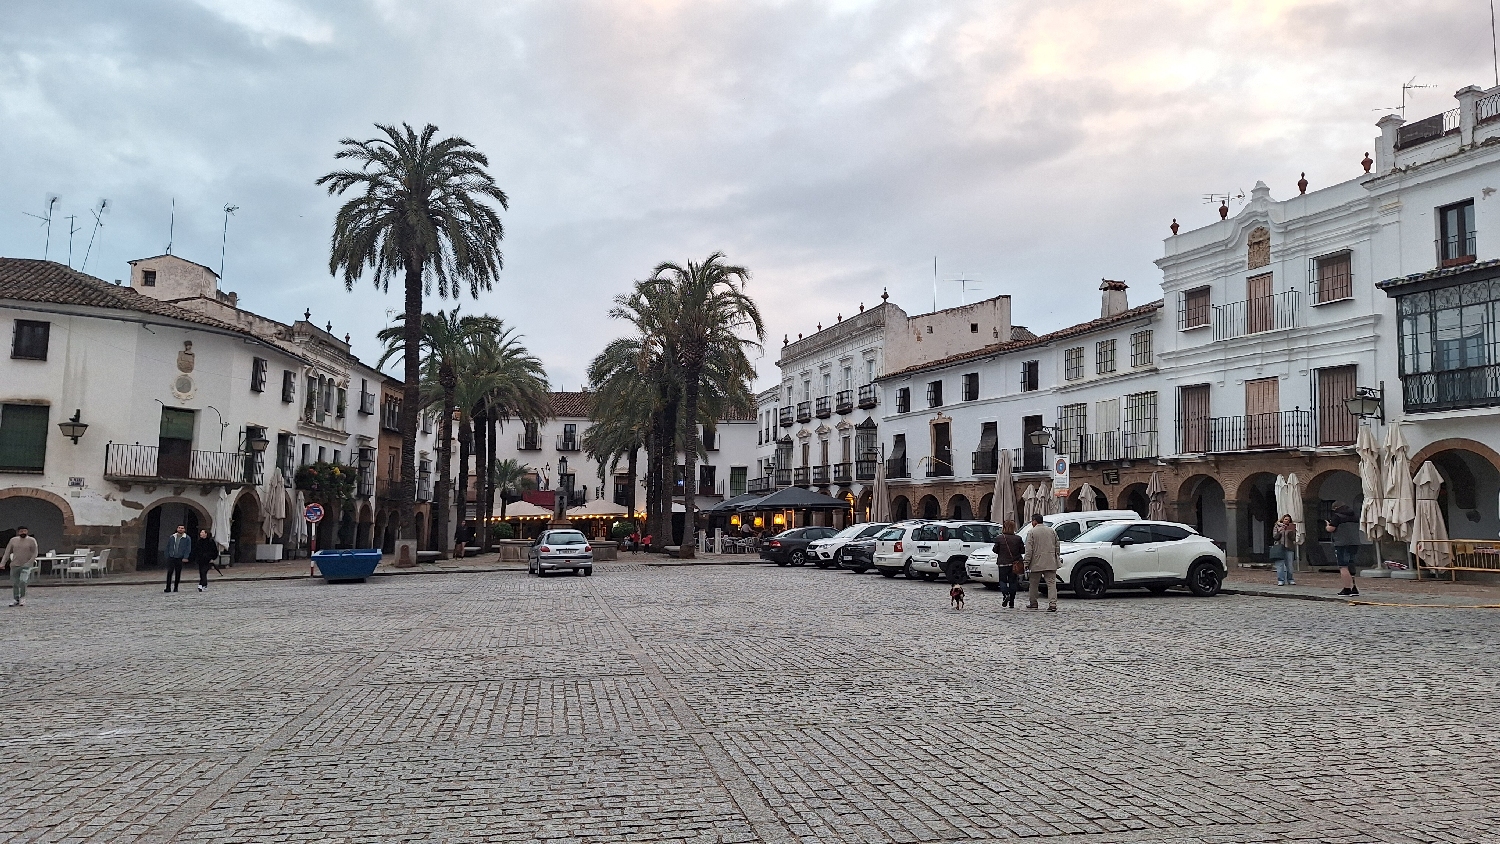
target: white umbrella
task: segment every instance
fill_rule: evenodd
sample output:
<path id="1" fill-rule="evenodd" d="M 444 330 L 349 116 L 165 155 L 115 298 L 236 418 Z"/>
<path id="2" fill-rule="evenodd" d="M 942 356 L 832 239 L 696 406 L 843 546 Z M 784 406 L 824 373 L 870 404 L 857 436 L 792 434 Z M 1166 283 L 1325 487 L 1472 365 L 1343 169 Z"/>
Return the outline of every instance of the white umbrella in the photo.
<path id="1" fill-rule="evenodd" d="M 576 506 L 567 510 L 567 516 L 572 517 L 587 517 L 591 516 L 598 517 L 621 516 L 625 515 L 627 511 L 625 507 L 603 498 L 597 498 L 587 503 Z"/>
<path id="2" fill-rule="evenodd" d="M 280 469 L 274 469 L 268 473 L 267 481 L 261 497 L 263 522 L 262 526 L 266 542 L 270 543 L 274 537 L 282 533 L 287 510 L 284 479 Z"/>
<path id="3" fill-rule="evenodd" d="M 1409 467 L 1408 446 L 1398 424 L 1392 424 L 1388 426 L 1383 458 L 1383 496 L 1385 500 L 1384 520 L 1387 532 L 1396 540 L 1405 541 L 1409 536 L 1415 516 L 1414 487 Z"/>
<path id="4" fill-rule="evenodd" d="M 1166 520 L 1166 491 L 1159 471 L 1153 471 L 1146 490 L 1148 498 L 1148 518 L 1155 520 Z"/>
<path id="5" fill-rule="evenodd" d="M 1036 484 L 1030 484 L 1025 490 L 1022 496 L 1023 518 L 1026 523 L 1030 523 L 1033 516 L 1039 512 L 1038 490 Z"/>
<path id="6" fill-rule="evenodd" d="M 1359 461 L 1359 469 L 1363 498 L 1363 502 L 1359 515 L 1359 528 L 1364 535 L 1373 541 L 1379 537 L 1383 528 L 1385 511 L 1383 499 L 1384 487 L 1381 478 L 1382 456 L 1369 425 L 1360 425 L 1355 448 Z"/>
<path id="7" fill-rule="evenodd" d="M 876 462 L 876 472 L 873 486 L 870 521 L 877 522 L 890 522 L 890 517 L 885 465 L 885 461 L 879 458 Z"/>
<path id="8" fill-rule="evenodd" d="M 212 537 L 218 544 L 220 548 L 227 548 L 230 538 L 230 525 L 232 518 L 233 502 L 226 488 L 220 486 L 216 500 L 213 521 Z"/>
<path id="9" fill-rule="evenodd" d="M 1080 487 L 1078 495 L 1080 504 L 1080 510 L 1083 512 L 1093 512 L 1098 510 L 1098 505 L 1097 501 L 1098 491 L 1089 484 L 1085 483 Z"/>
<path id="10" fill-rule="evenodd" d="M 1015 519 L 1017 510 L 1014 484 L 1012 476 L 1012 452 L 1008 449 L 1000 449 L 999 460 L 990 516 L 990 522 L 1002 524 L 1008 519 Z"/>
<path id="11" fill-rule="evenodd" d="M 1432 462 L 1428 461 L 1421 466 L 1414 479 L 1414 517 L 1409 537 L 1409 548 L 1427 567 L 1440 569 L 1446 568 L 1451 562 L 1448 546 L 1444 543 L 1448 536 L 1438 503 L 1438 494 L 1443 482 L 1440 474 Z"/>
<path id="12" fill-rule="evenodd" d="M 1297 531 L 1297 541 L 1299 545 L 1307 540 L 1306 532 L 1303 496 L 1300 486 L 1300 481 L 1295 473 L 1289 473 L 1286 478 L 1286 508 L 1283 512 L 1291 516 Z"/>

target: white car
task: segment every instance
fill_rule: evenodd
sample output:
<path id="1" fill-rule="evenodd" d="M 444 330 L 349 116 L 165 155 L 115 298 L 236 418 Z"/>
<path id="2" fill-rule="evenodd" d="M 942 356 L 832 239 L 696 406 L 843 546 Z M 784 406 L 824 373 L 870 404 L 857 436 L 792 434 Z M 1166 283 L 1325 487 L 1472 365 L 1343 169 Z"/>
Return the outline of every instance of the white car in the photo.
<path id="1" fill-rule="evenodd" d="M 877 535 L 874 557 L 874 567 L 885 577 L 893 577 L 899 573 L 903 573 L 909 578 L 919 577 L 918 573 L 913 572 L 909 564 L 914 548 L 912 534 L 918 528 L 930 522 L 923 521 L 909 521 L 892 524 Z"/>
<path id="2" fill-rule="evenodd" d="M 543 577 L 552 571 L 568 570 L 577 575 L 591 576 L 593 565 L 592 549 L 586 537 L 578 530 L 558 529 L 545 531 L 529 548 L 528 559 L 528 573 Z"/>
<path id="3" fill-rule="evenodd" d="M 841 549 L 851 541 L 874 536 L 888 527 L 889 523 L 873 523 L 867 522 L 849 526 L 833 536 L 810 543 L 808 547 L 808 555 L 818 568 L 840 568 L 842 563 Z"/>
<path id="4" fill-rule="evenodd" d="M 1076 541 L 1063 547 L 1059 580 L 1079 598 L 1100 598 L 1113 588 L 1144 588 L 1159 594 L 1174 586 L 1185 585 L 1195 596 L 1210 597 L 1219 594 L 1226 571 L 1225 554 L 1214 542 L 1186 525 L 1159 521 L 1107 522 L 1079 536 Z"/>
<path id="5" fill-rule="evenodd" d="M 1097 511 L 1063 513 L 1044 516 L 1044 521 L 1057 532 L 1060 540 L 1065 544 L 1074 540 L 1082 533 L 1109 522 L 1126 521 L 1141 521 L 1141 517 L 1132 510 L 1105 510 Z M 982 583 L 988 589 L 999 589 L 997 559 L 991 547 L 976 550 L 970 554 L 965 565 L 968 577 Z M 1028 523 L 1017 534 L 1024 540 L 1029 534 L 1032 524 Z"/>
<path id="6" fill-rule="evenodd" d="M 911 572 L 933 578 L 942 575 L 947 565 L 965 565 L 970 555 L 979 550 L 989 551 L 1001 532 L 1001 526 L 989 522 L 956 520 L 931 523 L 920 527 L 912 535 L 914 549 L 910 557 Z"/>

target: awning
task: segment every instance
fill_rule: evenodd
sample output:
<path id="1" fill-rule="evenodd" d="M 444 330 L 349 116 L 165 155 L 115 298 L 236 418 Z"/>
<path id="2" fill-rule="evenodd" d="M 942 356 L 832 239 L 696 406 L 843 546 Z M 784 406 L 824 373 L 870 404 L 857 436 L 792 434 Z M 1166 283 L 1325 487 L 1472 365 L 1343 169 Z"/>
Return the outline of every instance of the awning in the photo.
<path id="1" fill-rule="evenodd" d="M 628 508 L 603 498 L 597 498 L 587 503 L 568 509 L 566 514 L 570 517 L 621 517 L 626 515 Z"/>
<path id="2" fill-rule="evenodd" d="M 742 512 L 756 510 L 845 510 L 849 507 L 848 502 L 800 487 L 788 487 L 753 501 L 738 505 L 736 509 Z"/>
<path id="3" fill-rule="evenodd" d="M 553 516 L 553 511 L 525 501 L 520 501 L 506 505 L 504 519 L 519 518 L 548 517 Z"/>
<path id="4" fill-rule="evenodd" d="M 709 512 L 735 512 L 740 509 L 740 505 L 758 501 L 767 495 L 764 493 L 755 492 L 757 493 L 745 493 L 718 503 L 714 507 L 710 508 Z"/>

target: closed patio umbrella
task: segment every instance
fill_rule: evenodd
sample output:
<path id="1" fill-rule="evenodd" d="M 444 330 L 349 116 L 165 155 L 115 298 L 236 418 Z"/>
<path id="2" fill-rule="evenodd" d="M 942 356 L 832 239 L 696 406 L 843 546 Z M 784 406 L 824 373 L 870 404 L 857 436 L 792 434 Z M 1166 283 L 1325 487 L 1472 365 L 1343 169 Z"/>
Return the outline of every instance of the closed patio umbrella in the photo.
<path id="1" fill-rule="evenodd" d="M 1297 537 L 1299 545 L 1307 540 L 1303 496 L 1300 485 L 1300 481 L 1295 473 L 1289 473 L 1286 478 L 1286 493 L 1287 497 L 1285 513 L 1291 516 L 1297 531 Z"/>
<path id="2" fill-rule="evenodd" d="M 282 533 L 287 510 L 284 479 L 280 470 L 274 468 L 267 473 L 266 483 L 261 497 L 263 522 L 262 527 L 266 542 L 271 543 L 274 537 Z"/>
<path id="3" fill-rule="evenodd" d="M 1085 482 L 1079 489 L 1079 495 L 1080 511 L 1085 512 L 1093 512 L 1098 510 L 1098 505 L 1097 501 L 1098 491 L 1089 484 Z"/>
<path id="4" fill-rule="evenodd" d="M 871 509 L 871 522 L 890 522 L 890 512 L 887 489 L 885 460 L 879 458 L 876 462 L 876 470 L 872 494 Z"/>
<path id="5" fill-rule="evenodd" d="M 1390 424 L 1388 428 L 1383 454 L 1382 479 L 1384 486 L 1385 509 L 1384 516 L 1386 530 L 1395 540 L 1406 541 L 1409 537 L 1415 516 L 1414 487 L 1409 468 L 1410 460 L 1407 443 L 1398 424 Z"/>
<path id="6" fill-rule="evenodd" d="M 221 549 L 227 548 L 230 540 L 230 524 L 232 519 L 233 501 L 228 491 L 221 486 L 216 497 L 211 536 Z"/>
<path id="7" fill-rule="evenodd" d="M 1154 520 L 1166 520 L 1166 493 L 1160 471 L 1153 471 L 1147 487 L 1148 507 L 1147 518 Z"/>
<path id="8" fill-rule="evenodd" d="M 1381 478 L 1383 461 L 1381 451 L 1369 426 L 1361 424 L 1357 437 L 1355 449 L 1359 459 L 1359 469 L 1363 499 L 1363 503 L 1359 513 L 1359 528 L 1366 537 L 1373 541 L 1378 539 L 1383 529 L 1385 513 L 1384 500 L 1384 486 Z"/>
<path id="9" fill-rule="evenodd" d="M 1027 486 L 1022 495 L 1021 501 L 1023 521 L 1028 524 L 1034 515 L 1038 512 L 1037 487 L 1034 483 Z"/>
<path id="10" fill-rule="evenodd" d="M 1426 567 L 1442 569 L 1450 565 L 1451 559 L 1446 541 L 1448 536 L 1438 501 L 1439 492 L 1443 482 L 1441 475 L 1431 461 L 1426 461 L 1419 469 L 1414 479 L 1414 517 L 1409 537 L 1409 548 Z"/>
<path id="11" fill-rule="evenodd" d="M 1012 452 L 1008 449 L 1000 449 L 995 486 L 989 518 L 991 522 L 1002 524 L 1008 519 L 1015 519 L 1017 510 L 1014 484 L 1012 476 Z"/>

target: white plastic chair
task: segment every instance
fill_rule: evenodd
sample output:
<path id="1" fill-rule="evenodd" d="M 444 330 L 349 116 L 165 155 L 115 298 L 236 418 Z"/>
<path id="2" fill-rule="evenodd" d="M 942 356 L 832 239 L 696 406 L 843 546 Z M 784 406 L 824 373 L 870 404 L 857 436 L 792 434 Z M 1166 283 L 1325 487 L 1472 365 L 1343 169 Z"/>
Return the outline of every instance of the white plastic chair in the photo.
<path id="1" fill-rule="evenodd" d="M 101 550 L 88 567 L 88 576 L 101 576 L 109 571 L 108 564 L 110 549 L 105 548 Z"/>

